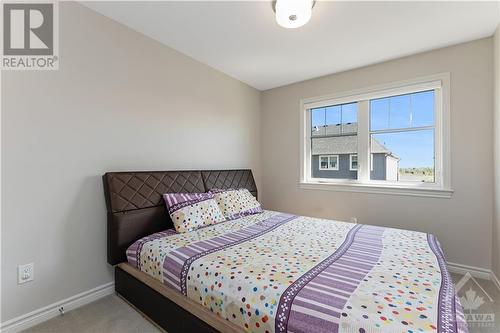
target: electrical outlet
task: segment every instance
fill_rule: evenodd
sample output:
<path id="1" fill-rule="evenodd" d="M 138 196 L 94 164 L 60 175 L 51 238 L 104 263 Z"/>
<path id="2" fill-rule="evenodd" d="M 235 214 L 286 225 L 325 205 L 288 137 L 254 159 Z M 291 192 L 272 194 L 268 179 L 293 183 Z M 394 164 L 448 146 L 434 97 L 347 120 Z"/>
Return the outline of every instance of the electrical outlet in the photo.
<path id="1" fill-rule="evenodd" d="M 32 263 L 28 263 L 30 264 L 20 265 L 18 267 L 18 284 L 22 284 L 31 281 L 33 281 L 34 277 L 34 264 Z"/>
<path id="2" fill-rule="evenodd" d="M 351 217 L 350 220 L 351 223 L 357 224 L 358 222 L 357 217 Z"/>

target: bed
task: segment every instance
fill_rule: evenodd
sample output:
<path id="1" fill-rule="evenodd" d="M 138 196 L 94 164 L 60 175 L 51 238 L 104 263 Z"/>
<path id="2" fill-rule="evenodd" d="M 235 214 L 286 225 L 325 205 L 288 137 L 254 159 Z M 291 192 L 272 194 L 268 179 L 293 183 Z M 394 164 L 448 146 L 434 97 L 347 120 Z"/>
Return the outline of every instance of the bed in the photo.
<path id="1" fill-rule="evenodd" d="M 266 211 L 184 233 L 175 233 L 160 196 L 167 192 L 186 193 L 203 192 L 213 189 L 246 188 L 257 198 L 257 191 L 251 170 L 224 170 L 219 171 L 185 171 L 108 173 L 103 176 L 108 215 L 108 262 L 115 266 L 115 287 L 118 294 L 168 332 L 358 332 L 468 332 L 465 320 L 438 241 L 433 235 L 418 232 L 342 222 L 294 215 L 280 212 Z"/>

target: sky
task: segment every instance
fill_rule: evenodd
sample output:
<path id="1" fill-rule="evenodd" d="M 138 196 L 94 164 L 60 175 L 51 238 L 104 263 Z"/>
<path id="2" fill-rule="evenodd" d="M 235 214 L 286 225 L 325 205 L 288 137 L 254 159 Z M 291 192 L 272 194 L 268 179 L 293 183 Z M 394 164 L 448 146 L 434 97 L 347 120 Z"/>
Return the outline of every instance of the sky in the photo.
<path id="1" fill-rule="evenodd" d="M 422 92 L 372 100 L 370 102 L 370 131 L 375 131 L 430 126 L 434 125 L 434 91 Z M 434 167 L 434 129 L 422 129 L 405 132 L 381 133 L 372 133 L 373 137 L 400 158 L 400 168 L 419 167 Z M 312 126 L 320 126 L 352 122 L 357 122 L 357 103 L 351 103 L 342 105 L 313 109 L 311 113 Z"/>

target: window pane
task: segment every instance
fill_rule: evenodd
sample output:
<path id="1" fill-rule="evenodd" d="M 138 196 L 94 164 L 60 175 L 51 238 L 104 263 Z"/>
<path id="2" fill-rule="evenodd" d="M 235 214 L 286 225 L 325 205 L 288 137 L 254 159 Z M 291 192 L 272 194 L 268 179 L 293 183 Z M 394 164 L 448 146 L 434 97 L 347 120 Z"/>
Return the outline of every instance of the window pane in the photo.
<path id="1" fill-rule="evenodd" d="M 323 157 L 320 157 L 320 168 L 323 169 L 327 169 L 328 167 L 328 157 L 324 156 L 326 157 L 321 156 Z"/>
<path id="2" fill-rule="evenodd" d="M 412 94 L 412 127 L 432 126 L 434 123 L 434 91 L 428 91 Z"/>
<path id="3" fill-rule="evenodd" d="M 317 108 L 311 110 L 311 136 L 316 136 L 325 135 L 325 108 Z"/>
<path id="4" fill-rule="evenodd" d="M 329 168 L 332 169 L 337 169 L 338 161 L 337 156 L 331 156 L 329 160 Z"/>
<path id="5" fill-rule="evenodd" d="M 357 164 L 358 166 L 357 159 L 357 155 L 351 155 L 351 169 L 353 170 L 357 170 Z"/>
<path id="6" fill-rule="evenodd" d="M 353 103 L 349 104 L 346 104 L 342 105 L 342 132 L 343 134 L 350 133 L 357 133 L 357 103 Z"/>
<path id="7" fill-rule="evenodd" d="M 357 134 L 353 135 L 340 135 L 320 137 L 313 137 L 311 144 L 311 178 L 318 178 L 345 179 L 357 179 L 357 170 L 351 170 L 350 163 L 350 154 L 357 154 Z M 328 162 L 326 159 L 327 156 L 331 156 Z"/>
<path id="8" fill-rule="evenodd" d="M 341 113 L 342 107 L 340 106 L 331 106 L 326 108 L 326 126 L 327 124 L 326 131 L 326 135 L 331 135 L 340 134 L 341 130 L 340 126 L 341 122 Z"/>
<path id="9" fill-rule="evenodd" d="M 410 127 L 410 95 L 402 95 L 398 96 L 390 97 L 389 118 L 389 128 L 393 129 L 400 128 L 406 128 Z"/>
<path id="10" fill-rule="evenodd" d="M 383 98 L 381 99 L 375 99 L 370 101 L 370 127 L 372 131 L 376 130 L 380 130 L 389 128 L 389 98 Z"/>
<path id="11" fill-rule="evenodd" d="M 322 108 L 311 109 L 311 123 L 313 126 L 313 131 L 311 137 L 311 178 L 352 179 L 357 179 L 357 171 L 351 169 L 350 155 L 357 154 L 357 129 L 358 107 L 357 103 L 348 103 L 350 104 L 333 105 Z M 323 124 L 324 133 L 320 130 L 314 131 L 314 126 L 319 126 Z"/>
<path id="12" fill-rule="evenodd" d="M 371 134 L 371 156 L 374 169 L 370 172 L 372 180 L 382 180 L 412 182 L 435 182 L 434 145 L 434 130 L 421 130 L 415 131 L 375 134 Z"/>
<path id="13" fill-rule="evenodd" d="M 410 94 L 402 95 L 379 99 L 370 100 L 370 131 L 394 129 L 400 129 L 427 126 L 434 126 L 434 91 L 427 91 Z"/>

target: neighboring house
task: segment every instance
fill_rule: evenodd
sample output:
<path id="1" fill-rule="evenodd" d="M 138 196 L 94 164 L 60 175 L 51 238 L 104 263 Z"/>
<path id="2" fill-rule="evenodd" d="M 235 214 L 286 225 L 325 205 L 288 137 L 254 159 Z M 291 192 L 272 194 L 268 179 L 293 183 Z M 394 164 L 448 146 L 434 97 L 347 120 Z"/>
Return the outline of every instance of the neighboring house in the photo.
<path id="1" fill-rule="evenodd" d="M 357 123 L 330 125 L 312 128 L 311 170 L 313 178 L 357 179 Z M 372 180 L 398 180 L 399 160 L 401 159 L 395 155 L 383 145 L 373 138 L 371 140 L 371 168 L 370 175 Z"/>

